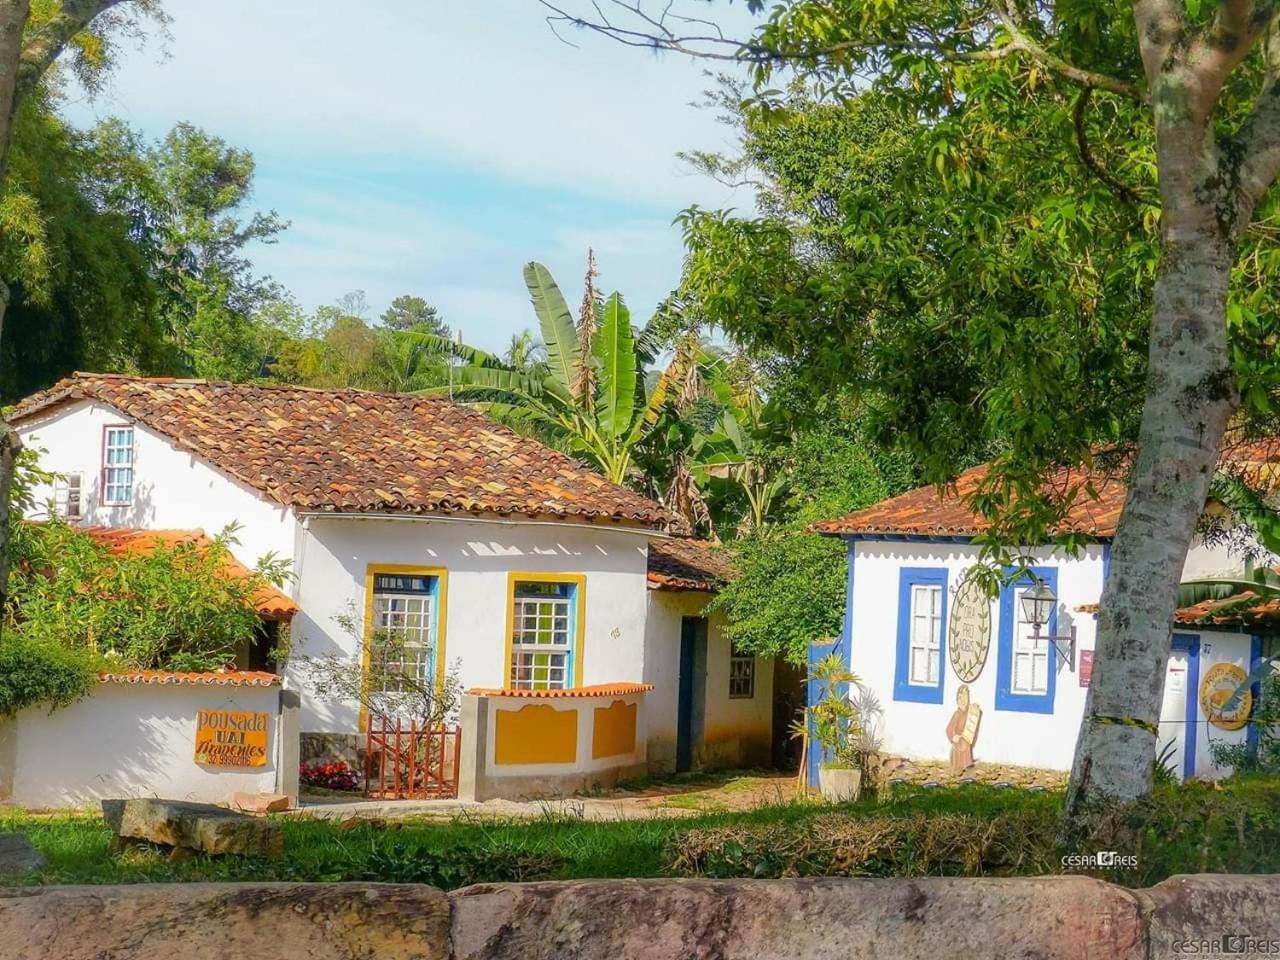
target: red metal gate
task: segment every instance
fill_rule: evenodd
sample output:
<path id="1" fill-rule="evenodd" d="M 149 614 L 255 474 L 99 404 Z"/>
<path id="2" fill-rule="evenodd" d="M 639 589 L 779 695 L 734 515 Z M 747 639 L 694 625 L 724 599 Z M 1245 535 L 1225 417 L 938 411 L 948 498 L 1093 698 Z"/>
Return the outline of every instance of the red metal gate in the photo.
<path id="1" fill-rule="evenodd" d="M 416 723 L 372 715 L 368 723 L 365 760 L 365 795 L 372 798 L 385 799 L 443 799 L 457 797 L 461 746 L 461 730 L 455 727 L 420 728 Z"/>

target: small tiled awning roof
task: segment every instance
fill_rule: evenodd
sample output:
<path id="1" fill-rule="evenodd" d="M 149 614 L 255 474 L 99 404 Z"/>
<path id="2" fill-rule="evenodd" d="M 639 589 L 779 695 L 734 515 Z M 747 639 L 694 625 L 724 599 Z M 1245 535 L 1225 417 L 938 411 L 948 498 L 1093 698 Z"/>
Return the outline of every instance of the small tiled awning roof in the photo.
<path id="1" fill-rule="evenodd" d="M 563 689 L 510 689 L 476 688 L 467 691 L 468 695 L 539 699 L 585 698 L 611 696 L 626 696 L 649 692 L 656 688 L 652 684 L 629 682 L 619 682 Z"/>
<path id="2" fill-rule="evenodd" d="M 123 684 L 268 687 L 281 685 L 281 678 L 275 674 L 259 671 L 174 672 L 153 670 L 134 670 L 121 672 L 107 672 L 99 675 L 99 680 L 104 683 Z"/>
<path id="3" fill-rule="evenodd" d="M 990 523 L 969 505 L 968 500 L 990 471 L 988 463 L 964 471 L 940 493 L 937 486 L 917 488 L 836 519 L 818 522 L 810 528 L 815 532 L 838 536 L 943 537 L 970 538 L 987 532 Z M 1101 540 L 1114 538 L 1127 494 L 1127 459 L 1114 454 L 1104 459 L 1112 462 L 1104 469 L 1101 455 L 1097 466 L 1057 469 L 1044 480 L 1044 491 L 1061 496 L 1076 493 L 1055 533 L 1074 533 Z M 1218 467 L 1255 487 L 1274 488 L 1280 475 L 1280 438 L 1254 440 L 1235 440 L 1223 445 Z"/>
<path id="4" fill-rule="evenodd" d="M 201 530 L 152 530 L 132 528 L 98 527 L 85 527 L 81 531 L 116 555 L 139 554 L 144 555 L 159 549 L 167 549 L 182 544 L 193 544 L 205 549 L 214 542 Z M 261 618 L 271 620 L 289 620 L 300 611 L 298 605 L 280 590 L 268 583 L 256 588 L 253 596 L 254 606 Z M 251 572 L 228 553 L 222 564 L 222 575 L 228 578 L 247 579 Z"/>
<path id="5" fill-rule="evenodd" d="M 726 550 L 722 547 L 703 540 L 673 538 L 649 543 L 647 583 L 654 589 L 681 591 L 716 592 L 727 582 L 735 577 L 737 572 Z"/>
<path id="6" fill-rule="evenodd" d="M 1235 629 L 1254 627 L 1274 630 L 1280 628 L 1280 600 L 1270 599 L 1264 601 L 1251 592 L 1247 591 L 1233 597 L 1217 600 L 1208 600 L 1178 609 L 1175 613 L 1175 624 L 1184 627 L 1197 626 L 1204 627 L 1217 626 Z M 1100 603 L 1088 603 L 1075 606 L 1076 612 L 1096 615 L 1100 609 Z"/>
<path id="7" fill-rule="evenodd" d="M 645 528 L 680 528 L 681 521 L 661 505 L 602 476 L 565 455 L 495 423 L 481 412 L 436 396 L 124 376 L 111 374 L 80 373 L 20 402 L 8 416 L 14 425 L 63 404 L 89 399 L 109 405 L 273 501 L 303 512 L 414 514 L 433 512 L 576 520 Z"/>

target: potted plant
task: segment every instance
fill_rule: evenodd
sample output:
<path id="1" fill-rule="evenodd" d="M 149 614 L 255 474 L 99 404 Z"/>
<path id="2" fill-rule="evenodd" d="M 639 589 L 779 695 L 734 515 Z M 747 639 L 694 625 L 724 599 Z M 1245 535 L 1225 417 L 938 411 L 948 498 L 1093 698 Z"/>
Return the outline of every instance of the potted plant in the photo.
<path id="1" fill-rule="evenodd" d="M 819 685 L 819 695 L 807 713 L 811 740 L 821 750 L 819 768 L 819 786 L 822 797 L 830 802 L 850 802 L 859 798 L 863 776 L 863 759 L 860 745 L 863 741 L 862 716 L 849 694 L 849 687 L 858 683 L 856 676 L 847 670 L 841 657 L 833 652 L 814 664 L 809 679 Z"/>

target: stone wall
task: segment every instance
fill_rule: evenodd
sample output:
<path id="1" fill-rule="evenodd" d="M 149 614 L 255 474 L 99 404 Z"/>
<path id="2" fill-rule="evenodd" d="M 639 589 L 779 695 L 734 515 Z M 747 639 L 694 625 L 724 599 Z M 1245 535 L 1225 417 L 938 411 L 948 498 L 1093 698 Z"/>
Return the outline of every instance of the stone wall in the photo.
<path id="1" fill-rule="evenodd" d="M 1084 877 L 890 880 L 814 879 L 768 881 L 628 880 L 474 886 L 449 894 L 424 886 L 364 884 L 216 884 L 25 888 L 0 890 L 0 942 L 12 960 L 165 960 L 180 955 L 212 960 L 268 957 L 284 960 L 435 960 L 552 960 L 659 960 L 795 958 L 799 960 L 939 960 L 943 958 L 1040 958 L 1044 960 L 1159 960 L 1176 957 L 1262 956 L 1280 952 L 1280 876 L 1176 876 L 1153 888 L 1135 891 Z"/>

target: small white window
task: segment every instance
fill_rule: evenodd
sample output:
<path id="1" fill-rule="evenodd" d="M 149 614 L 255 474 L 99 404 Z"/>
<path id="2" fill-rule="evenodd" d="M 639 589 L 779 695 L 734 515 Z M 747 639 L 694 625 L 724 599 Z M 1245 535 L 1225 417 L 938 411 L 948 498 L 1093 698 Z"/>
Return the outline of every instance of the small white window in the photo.
<path id="1" fill-rule="evenodd" d="M 129 505 L 132 501 L 134 474 L 134 437 L 133 426 L 107 426 L 104 431 L 102 471 L 103 503 L 107 505 Z"/>
<path id="2" fill-rule="evenodd" d="M 83 475 L 79 473 L 69 473 L 57 476 L 54 483 L 54 491 L 55 511 L 58 516 L 68 520 L 79 520 L 82 516 L 82 501 Z"/>
<path id="3" fill-rule="evenodd" d="M 566 689 L 572 685 L 571 675 L 572 655 L 577 626 L 575 622 L 577 588 L 574 584 L 558 582 L 519 582 L 515 586 L 512 638 L 511 687 L 518 689 Z"/>
<path id="4" fill-rule="evenodd" d="M 1046 629 L 1042 629 L 1042 636 L 1037 638 L 1031 623 L 1026 620 L 1023 613 L 1022 597 L 1034 590 L 1034 586 L 1027 586 L 1016 590 L 1014 599 L 1015 623 L 1012 654 L 1013 658 L 1012 689 L 1013 693 L 1042 695 L 1048 692 L 1049 653 Z"/>
<path id="5" fill-rule="evenodd" d="M 942 587 L 938 585 L 916 584 L 911 587 L 909 663 L 909 682 L 914 684 L 938 686 L 940 671 L 942 607 Z"/>
<path id="6" fill-rule="evenodd" d="M 754 687 L 756 662 L 754 656 L 745 654 L 735 649 L 731 653 L 729 676 L 729 699 L 750 699 L 754 697 Z"/>

